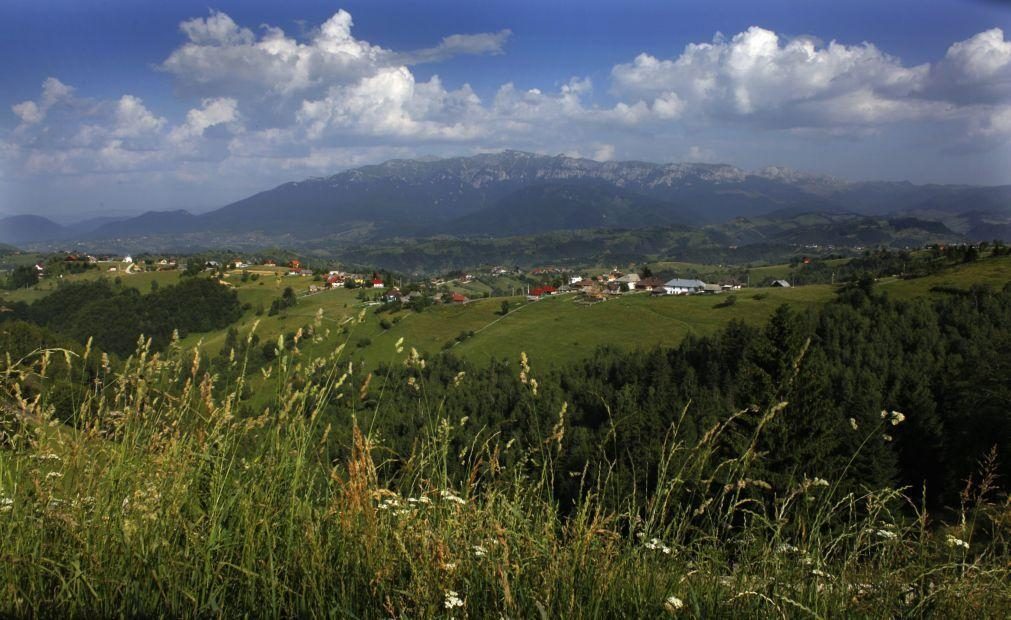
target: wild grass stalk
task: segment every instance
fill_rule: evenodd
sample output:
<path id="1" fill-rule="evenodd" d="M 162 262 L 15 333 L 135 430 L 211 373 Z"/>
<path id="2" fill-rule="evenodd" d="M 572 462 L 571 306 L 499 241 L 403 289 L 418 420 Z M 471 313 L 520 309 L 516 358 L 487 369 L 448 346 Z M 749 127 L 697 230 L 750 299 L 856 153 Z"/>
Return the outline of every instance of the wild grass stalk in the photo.
<path id="1" fill-rule="evenodd" d="M 40 383 L 56 350 L 8 363 L 3 373 L 6 439 L 0 454 L 0 615 L 33 616 L 510 617 L 658 617 L 666 615 L 734 617 L 828 617 L 999 616 L 1009 608 L 1008 504 L 998 502 L 986 475 L 965 492 L 964 520 L 947 529 L 932 524 L 898 489 L 874 489 L 838 496 L 833 481 L 802 479 L 780 494 L 752 474 L 757 436 L 782 407 L 732 413 L 691 444 L 679 436 L 683 410 L 664 441 L 653 491 L 644 499 L 614 488 L 606 460 L 596 476 L 582 471 L 580 500 L 564 510 L 554 496 L 555 460 L 562 449 L 567 421 L 564 406 L 548 434 L 524 448 L 483 431 L 461 451 L 451 448 L 462 423 L 447 418 L 440 402 L 419 398 L 426 415 L 424 433 L 408 455 L 386 451 L 363 408 L 344 421 L 350 441 L 336 450 L 321 412 L 336 399 L 364 399 L 392 378 L 360 379 L 337 350 L 325 359 L 303 361 L 294 349 L 263 374 L 273 386 L 275 406 L 253 415 L 239 415 L 247 360 L 234 383 L 219 391 L 214 376 L 202 374 L 199 353 L 171 346 L 165 355 L 151 352 L 149 340 L 118 370 L 107 367 L 74 404 L 76 427 L 55 421 L 44 390 L 32 396 L 21 386 Z M 755 422 L 752 439 L 738 455 L 726 456 L 724 435 L 744 417 Z M 524 378 L 535 400 L 537 384 L 524 360 Z M 410 352 L 406 364 L 424 365 L 417 352 Z"/>

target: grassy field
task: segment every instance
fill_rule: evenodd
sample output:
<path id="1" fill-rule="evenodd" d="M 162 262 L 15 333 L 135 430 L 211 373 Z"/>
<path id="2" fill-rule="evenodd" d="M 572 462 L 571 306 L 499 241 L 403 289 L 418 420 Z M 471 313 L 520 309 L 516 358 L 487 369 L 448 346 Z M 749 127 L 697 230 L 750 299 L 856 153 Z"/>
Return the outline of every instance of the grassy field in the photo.
<path id="1" fill-rule="evenodd" d="M 911 299 L 920 296 L 945 294 L 930 291 L 935 287 L 951 287 L 966 289 L 975 284 L 986 285 L 999 289 L 1011 282 L 1011 256 L 1002 256 L 956 266 L 939 274 L 908 280 L 893 278 L 882 279 L 877 283 L 878 289 L 898 299 Z"/>
<path id="2" fill-rule="evenodd" d="M 786 303 L 798 309 L 819 305 L 832 298 L 834 288 L 825 284 L 790 288 L 751 288 L 735 293 L 736 303 L 727 307 L 717 307 L 727 296 L 652 297 L 646 294 L 629 294 L 591 305 L 580 302 L 575 295 L 559 295 L 528 303 L 524 297 L 477 299 L 462 305 L 436 305 L 421 313 L 407 311 L 377 316 L 373 307 L 358 299 L 359 290 L 337 289 L 306 296 L 313 279 L 287 276 L 283 268 L 252 269 L 259 279 L 241 282 L 241 272 L 230 272 L 224 281 L 235 288 L 241 302 L 250 306 L 235 327 L 244 335 L 256 324 L 262 341 L 275 340 L 279 334 L 290 334 L 313 322 L 321 311 L 322 330 L 347 331 L 348 356 L 369 366 L 394 360 L 394 344 L 402 337 L 407 345 L 433 354 L 452 342 L 452 352 L 478 362 L 496 358 L 516 359 L 524 351 L 541 365 L 559 365 L 585 357 L 602 344 L 631 349 L 678 345 L 686 336 L 712 334 L 734 319 L 757 325 L 765 321 L 779 305 Z M 930 289 L 939 285 L 966 288 L 974 282 L 999 287 L 1011 281 L 1011 256 L 960 265 L 939 275 L 910 280 L 888 278 L 878 281 L 879 289 L 901 299 L 935 294 Z M 148 292 L 153 280 L 164 286 L 179 279 L 178 271 L 120 275 L 124 284 Z M 227 330 L 190 335 L 181 343 L 188 348 L 200 342 L 204 351 L 212 355 L 220 352 Z M 265 310 L 290 285 L 300 296 L 298 306 L 275 316 L 268 316 Z M 6 299 L 28 301 L 42 297 L 55 286 L 53 280 L 45 280 L 35 288 L 7 294 Z M 306 343 L 309 354 L 324 355 L 332 344 Z M 87 272 L 66 279 L 109 277 L 109 272 Z M 509 301 L 513 310 L 504 317 L 499 314 L 503 299 Z M 479 294 L 483 283 L 468 283 L 468 292 Z M 346 322 L 364 313 L 362 321 L 346 326 Z M 473 335 L 455 344 L 456 337 L 471 331 Z M 387 331 L 380 326 L 381 319 L 393 324 Z M 769 266 L 768 273 L 783 266 Z M 366 289 L 369 296 L 379 292 Z"/>
<path id="3" fill-rule="evenodd" d="M 119 278 L 124 285 L 136 288 L 143 293 L 148 293 L 151 289 L 152 282 L 157 282 L 159 286 L 165 286 L 176 283 L 179 279 L 181 273 L 176 270 L 152 272 L 126 272 L 129 265 L 119 262 L 104 262 L 99 264 L 99 268 L 76 274 L 67 274 L 60 278 L 51 277 L 43 279 L 33 287 L 4 293 L 4 298 L 14 302 L 23 302 L 30 303 L 44 297 L 54 290 L 62 282 L 70 282 L 90 280 L 101 278 L 112 280 Z M 114 267 L 117 271 L 108 271 Z"/>
<path id="4" fill-rule="evenodd" d="M 561 364 L 585 357 L 602 344 L 625 348 L 650 348 L 657 345 L 676 345 L 686 336 L 713 333 L 734 318 L 755 324 L 763 322 L 780 304 L 787 303 L 799 308 L 823 302 L 831 296 L 831 287 L 818 286 L 792 289 L 771 289 L 736 295 L 738 301 L 731 307 L 716 308 L 727 296 L 652 297 L 646 294 L 632 294 L 589 305 L 582 302 L 574 295 L 559 295 L 524 304 L 503 317 L 498 314 L 502 299 L 479 300 L 462 306 L 436 308 L 403 321 L 376 343 L 389 339 L 391 343 L 402 337 L 413 346 L 430 351 L 436 350 L 463 331 L 474 331 L 474 335 L 452 348 L 453 352 L 476 361 L 485 361 L 493 357 L 515 359 L 524 351 L 541 364 Z M 755 294 L 766 295 L 761 299 L 754 299 Z M 523 303 L 515 297 L 513 303 Z"/>
<path id="5" fill-rule="evenodd" d="M 937 525 L 894 488 L 869 489 L 848 496 L 837 489 L 835 478 L 799 479 L 773 496 L 764 493 L 750 470 L 764 455 L 747 446 L 737 459 L 718 448 L 727 424 L 686 445 L 675 423 L 663 440 L 654 491 L 643 502 L 629 493 L 606 502 L 606 482 L 583 475 L 584 495 L 563 514 L 552 489 L 552 460 L 561 448 L 561 437 L 523 451 L 489 436 L 460 453 L 453 441 L 466 435 L 465 420 L 450 420 L 418 400 L 429 422 L 412 454 L 391 454 L 378 438 L 361 434 L 355 417 L 329 420 L 325 412 L 329 399 L 354 396 L 341 389 L 345 358 L 274 364 L 280 410 L 236 417 L 236 388 L 217 399 L 212 377 L 197 375 L 190 352 L 180 349 L 162 356 L 144 356 L 106 381 L 109 388 L 75 403 L 76 429 L 49 419 L 44 399 L 4 402 L 4 429 L 18 429 L 0 452 L 0 617 L 660 618 L 665 617 L 764 618 L 990 618 L 1005 617 L 1010 604 L 1007 503 L 971 495 L 951 525 Z M 0 371 L 1 392 L 8 397 L 38 368 L 32 362 Z M 299 367 L 333 369 L 323 382 L 306 389 Z M 332 422 L 348 428 L 348 445 L 327 442 Z M 530 414 L 555 415 L 538 408 L 536 395 L 529 395 Z M 445 463 L 458 460 L 465 475 L 449 474 Z"/>
<path id="6" fill-rule="evenodd" d="M 407 345 L 433 354 L 465 332 L 475 333 L 452 347 L 454 353 L 478 362 L 496 358 L 516 359 L 524 351 L 541 365 L 559 365 L 585 357 L 602 344 L 631 349 L 678 345 L 686 336 L 712 334 L 734 319 L 757 325 L 763 323 L 779 305 L 786 303 L 800 310 L 832 299 L 834 286 L 812 285 L 787 289 L 771 288 L 747 288 L 735 294 L 737 302 L 729 307 L 714 307 L 728 296 L 668 296 L 656 298 L 645 294 L 631 294 L 590 305 L 579 302 L 575 295 L 560 295 L 529 303 L 522 297 L 478 299 L 462 305 L 438 305 L 419 313 L 406 311 L 378 316 L 357 298 L 358 291 L 338 289 L 300 298 L 298 306 L 274 318 L 248 311 L 237 326 L 243 334 L 259 320 L 257 331 L 264 341 L 311 324 L 322 309 L 324 327 L 336 331 L 351 318 L 365 310 L 363 323 L 355 323 L 347 337 L 349 356 L 370 366 L 395 359 L 394 344 L 402 337 Z M 1002 257 L 954 267 L 950 272 L 914 280 L 882 279 L 878 288 L 902 299 L 934 294 L 929 289 L 941 285 L 967 287 L 974 282 L 999 287 L 1011 280 L 1011 257 Z M 261 278 L 260 282 L 239 283 L 233 275 L 241 301 L 266 308 L 288 285 L 303 293 L 311 283 L 308 278 L 277 277 Z M 190 336 L 184 344 L 191 345 L 202 339 L 207 352 L 218 353 L 226 335 L 222 332 Z M 508 300 L 514 309 L 504 317 L 499 314 L 503 299 Z M 324 345 L 305 344 L 312 354 L 324 354 Z M 388 331 L 379 327 L 381 318 L 394 324 Z"/>

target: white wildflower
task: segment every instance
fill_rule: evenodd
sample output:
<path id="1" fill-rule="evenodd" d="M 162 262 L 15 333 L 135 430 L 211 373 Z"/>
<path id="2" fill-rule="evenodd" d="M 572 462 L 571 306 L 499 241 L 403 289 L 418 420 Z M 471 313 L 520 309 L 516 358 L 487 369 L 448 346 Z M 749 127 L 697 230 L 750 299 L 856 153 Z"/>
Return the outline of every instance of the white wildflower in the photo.
<path id="1" fill-rule="evenodd" d="M 969 549 L 969 543 L 963 540 L 953 536 L 947 534 L 946 540 L 947 544 L 951 547 L 955 548 L 956 547 L 961 548 L 967 550 Z"/>
<path id="2" fill-rule="evenodd" d="M 851 417 L 850 419 L 849 417 L 849 423 L 851 427 L 854 431 L 858 430 L 859 427 L 857 422 L 856 419 Z"/>
<path id="3" fill-rule="evenodd" d="M 669 555 L 671 552 L 671 548 L 665 545 L 662 541 L 657 538 L 653 538 L 645 544 L 645 548 L 652 550 L 658 550 L 665 554 Z"/>
<path id="4" fill-rule="evenodd" d="M 13 511 L 14 499 L 4 496 L 0 496 L 0 513 L 7 513 Z"/>
<path id="5" fill-rule="evenodd" d="M 475 556 L 480 558 L 486 556 L 488 552 L 486 548 L 480 545 L 473 545 L 473 551 Z"/>
<path id="6" fill-rule="evenodd" d="M 47 481 L 52 480 L 57 480 L 63 478 L 63 473 L 55 471 L 50 471 L 52 472 L 47 473 L 46 478 Z"/>
<path id="7" fill-rule="evenodd" d="M 670 613 L 675 613 L 683 608 L 684 604 L 683 600 L 675 596 L 669 596 L 666 600 L 664 604 L 665 609 Z"/>
<path id="8" fill-rule="evenodd" d="M 445 598 L 444 605 L 446 609 L 453 609 L 459 607 L 463 607 L 464 603 L 457 592 L 452 590 L 450 590 L 445 593 Z"/>
<path id="9" fill-rule="evenodd" d="M 445 489 L 440 491 L 441 498 L 462 505 L 466 505 L 466 500 L 465 500 L 451 491 Z"/>
<path id="10" fill-rule="evenodd" d="M 879 529 L 874 533 L 879 537 L 883 538 L 887 540 L 891 540 L 897 538 L 897 534 L 888 530 L 884 529 Z"/>
<path id="11" fill-rule="evenodd" d="M 835 579 L 832 575 L 826 572 L 816 568 L 811 571 L 811 575 L 830 580 Z"/>

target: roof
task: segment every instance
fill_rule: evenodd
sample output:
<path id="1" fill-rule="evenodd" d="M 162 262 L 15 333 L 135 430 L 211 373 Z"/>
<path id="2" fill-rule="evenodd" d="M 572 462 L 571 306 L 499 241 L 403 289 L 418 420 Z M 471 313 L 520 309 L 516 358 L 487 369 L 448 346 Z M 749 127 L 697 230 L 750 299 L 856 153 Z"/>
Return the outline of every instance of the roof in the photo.
<path id="1" fill-rule="evenodd" d="M 788 281 L 781 279 L 777 280 L 774 280 L 772 284 L 774 286 L 787 287 L 791 287 L 790 283 Z"/>
<path id="2" fill-rule="evenodd" d="M 634 283 L 639 281 L 640 279 L 639 275 L 635 273 L 631 273 L 616 279 L 619 282 L 630 283 Z"/>
<path id="3" fill-rule="evenodd" d="M 705 283 L 697 279 L 685 279 L 675 278 L 665 283 L 664 286 L 674 288 L 705 288 Z"/>

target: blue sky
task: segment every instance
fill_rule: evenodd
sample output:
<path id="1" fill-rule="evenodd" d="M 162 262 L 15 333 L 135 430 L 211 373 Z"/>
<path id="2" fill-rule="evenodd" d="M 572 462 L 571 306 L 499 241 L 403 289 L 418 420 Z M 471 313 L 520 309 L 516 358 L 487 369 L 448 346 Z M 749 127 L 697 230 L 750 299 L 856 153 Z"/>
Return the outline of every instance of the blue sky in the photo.
<path id="1" fill-rule="evenodd" d="M 467 154 L 509 148 L 609 159 L 725 162 L 748 168 L 780 165 L 852 179 L 908 179 L 918 182 L 1011 183 L 1011 8 L 1007 3 L 979 1 L 884 2 L 756 1 L 664 2 L 329 2 L 73 0 L 5 0 L 0 12 L 0 213 L 42 213 L 64 221 L 99 214 L 177 208 L 206 210 L 282 182 L 396 157 Z"/>

